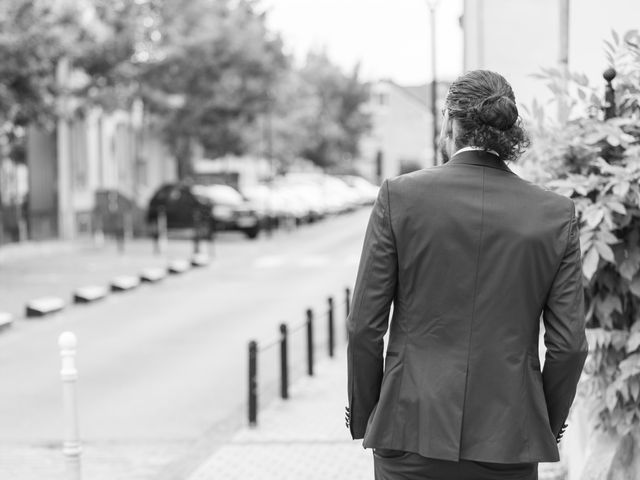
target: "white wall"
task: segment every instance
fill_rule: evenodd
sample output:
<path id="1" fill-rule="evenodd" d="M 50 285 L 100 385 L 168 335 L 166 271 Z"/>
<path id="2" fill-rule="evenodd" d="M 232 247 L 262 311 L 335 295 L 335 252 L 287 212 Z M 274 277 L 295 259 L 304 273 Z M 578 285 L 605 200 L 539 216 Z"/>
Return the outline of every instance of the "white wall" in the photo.
<path id="1" fill-rule="evenodd" d="M 542 81 L 529 77 L 533 73 L 538 73 L 542 67 L 557 67 L 559 63 L 560 21 L 559 22 L 561 0 L 465 0 L 464 26 L 465 30 L 465 71 L 482 68 L 496 71 L 504 75 L 513 86 L 518 104 L 530 106 L 534 97 L 543 102 L 552 97 Z M 628 30 L 640 26 L 640 0 L 571 0 L 569 10 L 569 70 L 587 74 L 593 85 L 604 87 L 602 72 L 608 67 L 604 52 L 604 39 L 610 39 L 612 28 L 621 34 Z"/>
<path id="2" fill-rule="evenodd" d="M 373 127 L 371 132 L 362 142 L 362 156 L 368 160 L 372 173 L 375 169 L 375 158 L 378 151 L 383 153 L 382 179 L 396 176 L 400 173 L 402 160 L 410 160 L 419 162 L 425 167 L 433 164 L 431 144 L 432 132 L 431 113 L 427 107 L 399 86 L 387 81 L 380 81 L 372 86 L 372 94 L 368 109 L 371 114 Z M 384 99 L 381 103 L 381 94 Z"/>

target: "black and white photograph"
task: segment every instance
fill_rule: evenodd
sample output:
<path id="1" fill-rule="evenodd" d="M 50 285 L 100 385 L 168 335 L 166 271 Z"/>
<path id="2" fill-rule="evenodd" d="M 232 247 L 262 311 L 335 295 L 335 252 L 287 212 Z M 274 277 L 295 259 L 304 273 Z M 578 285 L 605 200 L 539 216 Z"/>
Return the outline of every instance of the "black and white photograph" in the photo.
<path id="1" fill-rule="evenodd" d="M 640 1 L 621 0 L 0 0 L 0 480 L 640 480 Z"/>

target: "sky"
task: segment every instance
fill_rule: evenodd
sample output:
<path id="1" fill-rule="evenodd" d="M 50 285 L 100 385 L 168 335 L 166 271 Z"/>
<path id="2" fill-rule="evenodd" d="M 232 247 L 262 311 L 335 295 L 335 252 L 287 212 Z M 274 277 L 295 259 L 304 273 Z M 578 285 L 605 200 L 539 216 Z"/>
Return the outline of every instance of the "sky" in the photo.
<path id="1" fill-rule="evenodd" d="M 416 85 L 432 80 L 428 0 L 263 0 L 259 3 L 268 13 L 268 24 L 272 29 L 281 33 L 288 52 L 301 60 L 309 49 L 325 48 L 331 58 L 345 69 L 350 69 L 360 61 L 362 77 L 367 80 L 390 79 L 402 85 Z M 462 73 L 463 51 L 463 37 L 459 21 L 463 8 L 463 0 L 438 0 L 436 10 L 436 76 L 445 80 L 453 79 Z"/>

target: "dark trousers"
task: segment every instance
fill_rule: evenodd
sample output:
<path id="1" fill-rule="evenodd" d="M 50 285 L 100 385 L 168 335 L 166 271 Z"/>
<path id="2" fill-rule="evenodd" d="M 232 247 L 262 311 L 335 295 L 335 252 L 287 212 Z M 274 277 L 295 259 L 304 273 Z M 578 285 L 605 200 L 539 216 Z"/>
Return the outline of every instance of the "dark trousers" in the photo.
<path id="1" fill-rule="evenodd" d="M 375 480 L 538 480 L 538 463 L 503 464 L 462 460 L 458 462 L 427 458 L 414 453 L 385 449 L 374 449 L 374 462 Z"/>

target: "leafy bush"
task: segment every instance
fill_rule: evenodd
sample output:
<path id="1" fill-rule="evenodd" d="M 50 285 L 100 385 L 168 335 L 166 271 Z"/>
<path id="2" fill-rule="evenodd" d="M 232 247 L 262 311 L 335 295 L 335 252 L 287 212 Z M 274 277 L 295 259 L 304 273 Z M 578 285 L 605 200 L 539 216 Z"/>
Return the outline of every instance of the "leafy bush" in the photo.
<path id="1" fill-rule="evenodd" d="M 532 109 L 534 146 L 524 161 L 525 167 L 535 165 L 538 178 L 550 188 L 573 199 L 580 219 L 587 330 L 590 350 L 580 391 L 582 400 L 588 404 L 598 427 L 623 435 L 640 425 L 640 34 L 632 30 L 621 38 L 614 33 L 606 49 L 607 58 L 618 74 L 615 80 L 617 118 L 603 119 L 601 94 L 582 75 L 570 74 L 565 78 L 559 70 L 546 70 L 539 76 L 547 81 L 557 100 L 568 107 L 572 119 L 563 125 L 554 124 L 545 119 L 545 109 L 535 104 Z"/>

